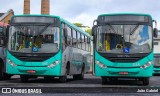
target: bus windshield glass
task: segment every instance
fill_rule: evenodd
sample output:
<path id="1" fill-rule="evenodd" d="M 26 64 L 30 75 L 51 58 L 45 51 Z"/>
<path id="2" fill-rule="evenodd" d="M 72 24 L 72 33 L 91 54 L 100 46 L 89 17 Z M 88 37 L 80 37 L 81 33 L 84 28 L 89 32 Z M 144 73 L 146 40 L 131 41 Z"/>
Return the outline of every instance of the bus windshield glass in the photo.
<path id="1" fill-rule="evenodd" d="M 28 25 L 22 24 L 24 25 L 14 25 L 10 26 L 9 33 L 9 38 L 8 47 L 9 51 L 14 52 L 32 53 L 54 53 L 58 51 L 59 49 L 59 34 L 60 32 L 59 27 L 56 27 L 50 24 L 35 25 L 33 24 Z"/>
<path id="2" fill-rule="evenodd" d="M 97 51 L 101 52 L 114 53 L 147 53 L 151 51 L 152 47 L 152 27 L 147 25 L 115 25 L 111 25 L 107 24 L 109 25 L 99 26 L 98 25 L 97 31 L 96 44 L 97 42 L 96 47 Z"/>

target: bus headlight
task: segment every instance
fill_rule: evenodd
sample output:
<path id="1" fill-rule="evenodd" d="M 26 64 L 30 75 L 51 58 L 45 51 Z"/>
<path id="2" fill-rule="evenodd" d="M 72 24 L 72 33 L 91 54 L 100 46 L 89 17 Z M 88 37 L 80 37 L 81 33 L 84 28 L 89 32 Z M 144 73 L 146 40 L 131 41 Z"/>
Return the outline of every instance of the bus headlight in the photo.
<path id="1" fill-rule="evenodd" d="M 51 64 L 46 67 L 51 68 L 59 64 L 60 62 L 61 61 L 56 61 Z"/>
<path id="2" fill-rule="evenodd" d="M 7 61 L 11 66 L 16 67 L 17 65 L 13 62 L 11 60 L 7 59 Z"/>
<path id="3" fill-rule="evenodd" d="M 107 66 L 103 64 L 99 61 L 96 61 L 94 62 L 102 68 L 107 68 Z"/>
<path id="4" fill-rule="evenodd" d="M 152 65 L 152 63 L 154 62 L 150 61 L 149 62 L 140 67 L 140 68 L 145 69 L 151 65 Z"/>

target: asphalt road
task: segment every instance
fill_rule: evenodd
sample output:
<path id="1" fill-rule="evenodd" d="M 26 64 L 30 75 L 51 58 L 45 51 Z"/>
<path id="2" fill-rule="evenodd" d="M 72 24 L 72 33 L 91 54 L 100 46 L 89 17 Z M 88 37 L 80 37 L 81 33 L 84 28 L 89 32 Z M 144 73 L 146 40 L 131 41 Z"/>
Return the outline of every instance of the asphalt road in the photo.
<path id="1" fill-rule="evenodd" d="M 101 96 L 107 95 L 120 96 L 118 95 L 124 96 L 124 94 L 127 94 L 129 96 L 133 96 L 133 94 L 143 96 L 151 96 L 155 95 L 156 96 L 160 96 L 160 76 L 154 76 L 150 78 L 150 84 L 147 86 L 142 86 L 141 82 L 133 80 L 127 79 L 119 79 L 118 81 L 110 82 L 110 83 L 106 85 L 102 85 L 101 83 L 101 79 L 100 77 L 96 77 L 90 74 L 85 74 L 85 79 L 83 80 L 73 80 L 71 76 L 68 76 L 68 80 L 67 83 L 60 83 L 58 80 L 58 78 L 53 79 L 53 80 L 46 81 L 42 78 L 44 77 L 33 78 L 35 79 L 30 79 L 29 82 L 25 83 L 22 83 L 18 75 L 12 76 L 11 80 L 1 80 L 0 83 L 0 87 L 3 88 L 22 89 L 27 89 L 25 90 L 32 89 L 41 89 L 42 93 L 43 94 L 31 94 L 34 96 L 44 95 L 47 96 L 53 94 L 55 95 L 53 96 L 63 96 L 65 92 L 65 96 L 75 95 L 77 96 L 81 95 L 90 96 L 98 96 L 95 94 L 99 94 Z M 145 90 L 157 90 L 159 91 L 157 92 L 150 92 Z M 146 91 L 144 92 L 140 92 L 142 93 L 136 92 L 139 90 L 144 90 Z M 1 94 L 0 95 L 6 95 L 10 95 L 8 94 Z M 2 92 L 1 88 L 0 90 L 0 93 Z M 15 94 L 16 96 L 17 94 L 15 93 L 18 91 L 15 92 L 14 90 Z M 19 93 L 18 95 L 19 96 Z"/>

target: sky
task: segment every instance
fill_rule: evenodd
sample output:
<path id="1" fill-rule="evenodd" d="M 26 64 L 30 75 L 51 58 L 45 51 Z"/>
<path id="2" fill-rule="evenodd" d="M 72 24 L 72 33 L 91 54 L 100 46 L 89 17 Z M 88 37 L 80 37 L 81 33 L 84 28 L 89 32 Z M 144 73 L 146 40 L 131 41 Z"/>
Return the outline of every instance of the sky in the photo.
<path id="1" fill-rule="evenodd" d="M 92 27 L 93 23 L 93 22 L 97 17 L 99 14 L 116 13 L 143 13 L 150 14 L 153 18 L 153 19 L 157 20 L 158 24 L 158 28 L 160 29 L 160 0 L 50 0 L 50 14 L 54 15 L 58 15 L 69 21 L 73 23 L 78 22 L 79 22 L 85 25 L 85 26 L 89 26 Z M 13 9 L 16 15 L 17 14 L 23 14 L 23 0 L 0 0 L 0 13 L 6 12 L 10 9 Z M 40 14 L 41 6 L 41 0 L 31 0 L 31 14 Z"/>

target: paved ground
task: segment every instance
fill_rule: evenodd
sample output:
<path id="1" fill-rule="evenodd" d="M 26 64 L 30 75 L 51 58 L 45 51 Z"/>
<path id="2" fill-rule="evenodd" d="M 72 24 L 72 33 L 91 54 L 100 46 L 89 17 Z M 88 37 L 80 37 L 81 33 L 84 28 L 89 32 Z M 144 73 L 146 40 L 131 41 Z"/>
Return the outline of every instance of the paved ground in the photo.
<path id="1" fill-rule="evenodd" d="M 54 94 L 54 96 L 63 96 L 65 92 L 65 95 L 68 96 L 73 95 L 80 96 L 78 95 L 93 96 L 98 96 L 95 94 L 99 94 L 100 96 L 104 96 L 105 94 L 115 96 L 119 96 L 119 95 L 123 96 L 124 95 L 133 96 L 133 94 L 143 96 L 149 96 L 151 95 L 160 96 L 160 76 L 155 76 L 151 78 L 150 79 L 150 84 L 147 86 L 143 86 L 142 87 L 141 82 L 133 80 L 128 80 L 121 79 L 117 81 L 113 82 L 110 82 L 110 83 L 106 85 L 102 85 L 101 83 L 101 79 L 102 78 L 93 76 L 90 74 L 85 74 L 85 79 L 83 80 L 73 80 L 71 76 L 67 77 L 69 78 L 67 83 L 59 83 L 58 78 L 53 79 L 55 80 L 45 81 L 42 76 L 36 79 L 30 79 L 28 83 L 21 83 L 19 76 L 13 76 L 11 80 L 4 80 L 0 81 L 0 87 L 3 88 L 26 89 L 30 88 L 41 89 L 41 90 L 43 94 L 35 94 L 35 96 L 42 95 L 48 96 L 49 95 Z M 158 90 L 158 94 L 157 92 L 152 93 L 150 92 L 137 93 L 138 90 L 152 90 Z M 8 94 L 1 94 L 2 95 L 10 95 Z M 1 93 L 2 90 L 0 88 L 0 93 Z M 126 94 L 123 93 L 128 93 Z M 15 95 L 17 95 L 16 93 Z M 20 95 L 19 93 L 18 95 Z"/>

